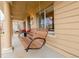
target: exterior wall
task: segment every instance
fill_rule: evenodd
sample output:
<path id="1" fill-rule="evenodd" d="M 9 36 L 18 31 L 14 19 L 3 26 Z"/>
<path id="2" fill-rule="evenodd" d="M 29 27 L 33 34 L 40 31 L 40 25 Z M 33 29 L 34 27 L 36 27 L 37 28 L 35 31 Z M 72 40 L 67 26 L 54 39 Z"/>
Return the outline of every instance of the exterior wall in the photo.
<path id="1" fill-rule="evenodd" d="M 61 2 L 54 2 L 54 12 L 55 26 L 55 37 L 53 36 L 48 38 L 47 41 L 48 46 L 49 46 L 56 50 L 60 53 L 66 56 L 67 57 L 79 57 L 79 2 L 74 2 L 76 1 L 68 2 L 70 1 L 66 2 L 68 1 L 63 2 L 59 1 Z"/>
<path id="2" fill-rule="evenodd" d="M 35 13 L 31 13 L 30 17 L 31 15 L 30 21 L 31 19 L 30 23 L 31 21 L 30 25 L 31 23 L 31 29 L 37 28 L 37 23 L 36 14 Z M 27 25 L 27 18 L 26 21 L 26 30 L 28 26 Z"/>
<path id="3" fill-rule="evenodd" d="M 33 18 L 31 22 L 31 28 L 37 28 L 36 20 L 37 20 L 35 16 L 33 16 Z"/>

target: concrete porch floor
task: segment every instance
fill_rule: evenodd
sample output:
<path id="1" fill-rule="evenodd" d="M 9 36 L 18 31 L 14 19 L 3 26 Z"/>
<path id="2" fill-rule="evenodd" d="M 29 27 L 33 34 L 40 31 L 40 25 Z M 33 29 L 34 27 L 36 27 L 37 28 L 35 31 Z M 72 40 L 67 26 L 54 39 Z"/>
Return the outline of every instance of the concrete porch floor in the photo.
<path id="1" fill-rule="evenodd" d="M 29 50 L 27 53 L 24 49 L 24 48 L 21 43 L 17 36 L 18 36 L 18 34 L 14 34 L 13 37 L 13 41 L 12 39 L 14 50 L 12 53 L 3 54 L 2 57 L 3 58 L 64 58 L 64 56 L 53 50 L 46 46 L 42 46 L 44 47 L 42 49 L 34 50 Z"/>

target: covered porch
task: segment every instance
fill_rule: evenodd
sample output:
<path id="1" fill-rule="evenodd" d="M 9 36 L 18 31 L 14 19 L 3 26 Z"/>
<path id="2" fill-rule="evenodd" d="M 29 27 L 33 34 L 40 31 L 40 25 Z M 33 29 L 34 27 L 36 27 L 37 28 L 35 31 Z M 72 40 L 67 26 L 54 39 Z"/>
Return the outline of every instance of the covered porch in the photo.
<path id="1" fill-rule="evenodd" d="M 9 1 L 11 2 L 5 1 L 0 1 L 0 10 L 3 15 L 3 18 L 1 18 L 0 23 L 0 33 L 1 49 L 1 57 L 5 58 L 7 57 L 11 57 L 16 58 L 14 57 L 21 58 L 50 58 L 59 57 L 57 58 L 70 57 L 79 57 L 79 46 L 78 48 L 79 44 L 78 45 L 79 41 L 79 35 L 78 31 L 79 33 L 79 27 L 78 29 L 79 22 L 77 21 L 79 21 L 78 17 L 79 19 L 78 13 L 79 15 L 79 7 L 78 9 L 79 2 L 71 1 L 73 2 L 68 1 L 62 2 L 64 1 L 57 1 L 59 2 L 55 1 Z M 35 31 L 37 32 L 36 33 L 39 32 L 38 33 L 39 35 L 37 36 L 41 36 L 44 37 L 45 33 L 43 36 L 42 33 L 44 32 L 43 30 L 46 29 L 47 29 L 47 36 L 45 38 L 46 42 L 44 46 L 41 49 L 37 50 L 33 49 L 35 50 L 30 50 L 27 52 L 23 49 L 25 49 L 18 35 L 24 30 L 26 31 L 31 30 L 32 30 L 34 29 L 39 29 L 37 30 L 42 29 L 42 30 L 43 32 L 42 31 L 40 35 L 39 33 L 41 32 Z M 33 35 L 35 32 L 33 31 L 34 33 L 32 33 Z M 40 41 L 35 42 L 37 43 Z M 40 42 L 42 42 L 41 40 Z M 77 20 L 74 20 L 75 19 Z M 24 34 L 23 35 L 24 37 Z M 36 36 L 37 34 L 35 35 Z"/>

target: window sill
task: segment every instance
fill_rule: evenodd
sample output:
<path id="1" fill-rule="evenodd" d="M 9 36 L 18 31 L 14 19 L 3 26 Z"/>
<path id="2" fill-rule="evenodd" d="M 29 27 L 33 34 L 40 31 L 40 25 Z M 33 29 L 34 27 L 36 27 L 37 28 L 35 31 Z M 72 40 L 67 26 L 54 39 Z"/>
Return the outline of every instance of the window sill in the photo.
<path id="1" fill-rule="evenodd" d="M 55 32 L 53 31 L 48 31 L 48 37 L 56 37 Z"/>

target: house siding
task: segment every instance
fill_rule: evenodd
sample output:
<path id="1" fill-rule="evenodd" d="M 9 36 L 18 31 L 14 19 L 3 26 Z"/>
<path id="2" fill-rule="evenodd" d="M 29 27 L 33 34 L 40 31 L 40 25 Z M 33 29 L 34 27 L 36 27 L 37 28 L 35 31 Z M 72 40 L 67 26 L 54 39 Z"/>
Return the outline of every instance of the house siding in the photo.
<path id="1" fill-rule="evenodd" d="M 61 1 L 57 2 L 54 2 L 54 13 L 55 27 L 55 38 L 54 35 L 52 37 L 48 37 L 47 41 L 47 45 L 51 47 L 60 53 L 67 57 L 79 57 L 79 2 L 75 1 L 69 2 L 71 1 Z"/>

